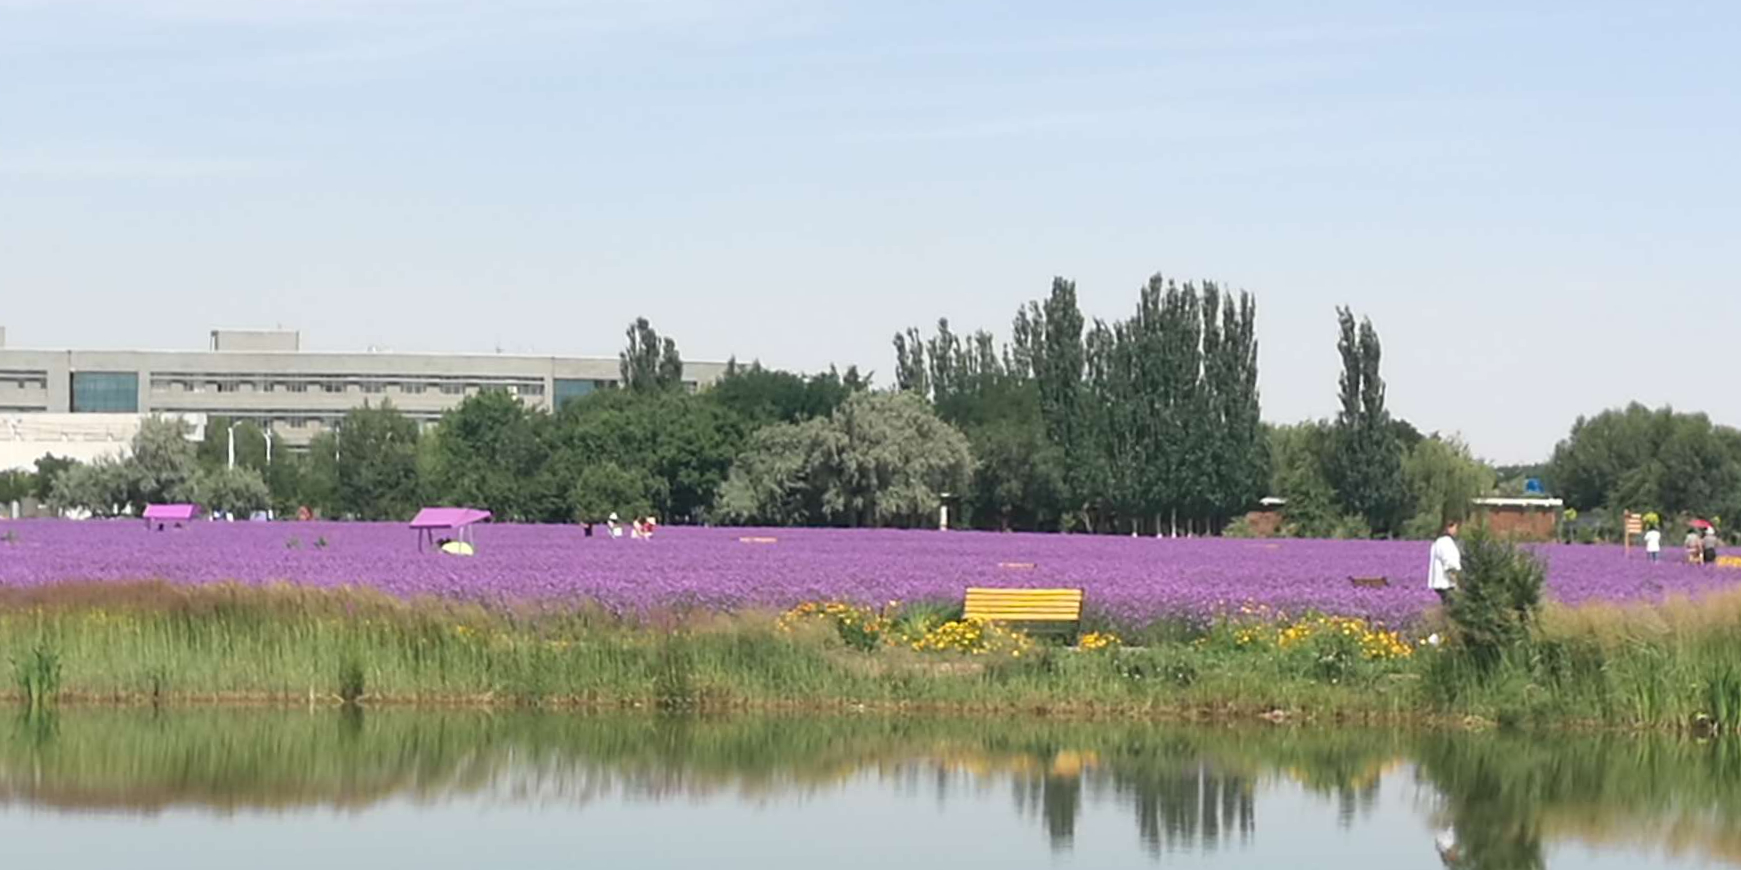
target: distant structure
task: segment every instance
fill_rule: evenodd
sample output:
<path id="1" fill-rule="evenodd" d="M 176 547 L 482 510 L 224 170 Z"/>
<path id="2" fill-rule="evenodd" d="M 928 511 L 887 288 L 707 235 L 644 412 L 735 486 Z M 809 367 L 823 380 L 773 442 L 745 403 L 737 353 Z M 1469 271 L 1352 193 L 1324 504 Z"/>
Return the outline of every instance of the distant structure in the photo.
<path id="1" fill-rule="evenodd" d="M 37 459 L 50 454 L 87 463 L 105 456 L 118 458 L 127 454 L 144 418 L 142 414 L 70 413 L 19 413 L 0 411 L 0 471 L 32 469 Z M 203 440 L 207 420 L 203 414 L 171 414 L 164 416 L 178 417 L 188 424 L 190 440 Z"/>
<path id="2" fill-rule="evenodd" d="M 386 400 L 426 426 L 470 395 L 486 390 L 504 390 L 534 408 L 554 409 L 575 398 L 618 386 L 619 366 L 616 357 L 521 356 L 501 354 L 339 353 L 302 351 L 299 332 L 288 330 L 213 329 L 206 351 L 46 350 L 10 349 L 0 327 L 0 419 L 42 414 L 198 415 L 251 421 L 268 429 L 283 447 L 305 446 L 314 436 L 335 426 L 349 409 Z M 684 386 L 692 391 L 719 378 L 725 372 L 723 363 L 684 361 Z"/>
<path id="3" fill-rule="evenodd" d="M 1472 499 L 1471 503 L 1476 520 L 1496 536 L 1517 540 L 1532 541 L 1549 541 L 1557 538 L 1558 524 L 1565 502 L 1560 498 L 1537 497 L 1509 498 L 1493 497 Z"/>

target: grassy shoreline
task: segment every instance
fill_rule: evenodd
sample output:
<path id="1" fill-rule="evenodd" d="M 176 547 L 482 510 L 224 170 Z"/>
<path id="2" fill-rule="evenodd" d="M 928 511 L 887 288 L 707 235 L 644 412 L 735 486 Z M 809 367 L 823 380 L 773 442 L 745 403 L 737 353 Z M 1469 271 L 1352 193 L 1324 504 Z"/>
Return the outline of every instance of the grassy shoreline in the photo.
<path id="1" fill-rule="evenodd" d="M 364 590 L 143 584 L 76 584 L 0 591 L 0 662 L 10 670 L 0 700 L 12 704 L 482 706 L 606 709 L 941 712 L 1222 721 L 1262 717 L 1327 723 L 1408 724 L 1492 723 L 1540 727 L 1732 729 L 1741 718 L 1741 593 L 1647 606 L 1548 608 L 1531 643 L 1498 662 L 1478 665 L 1453 646 L 1429 647 L 1358 621 L 1242 616 L 1199 628 L 1125 632 L 1143 646 L 1070 649 L 990 630 L 967 638 L 939 604 L 888 617 L 874 614 L 669 612 L 627 618 L 584 605 L 496 608 L 438 600 L 407 601 Z"/>

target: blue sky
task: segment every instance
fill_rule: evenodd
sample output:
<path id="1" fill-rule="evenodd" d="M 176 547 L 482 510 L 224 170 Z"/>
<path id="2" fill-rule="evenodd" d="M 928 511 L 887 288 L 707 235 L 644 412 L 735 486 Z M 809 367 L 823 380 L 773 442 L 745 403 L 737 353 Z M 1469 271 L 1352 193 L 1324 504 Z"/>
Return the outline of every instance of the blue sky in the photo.
<path id="1" fill-rule="evenodd" d="M 200 347 L 211 326 L 296 326 L 310 348 L 614 354 L 626 320 L 643 313 L 695 358 L 743 357 L 803 369 L 855 362 L 889 379 L 891 333 L 947 315 L 959 330 L 987 327 L 1004 336 L 1016 305 L 1043 294 L 1055 273 L 1075 278 L 1090 316 L 1123 317 L 1148 274 L 1211 279 L 1258 294 L 1265 416 L 1281 421 L 1335 411 L 1334 305 L 1351 304 L 1380 327 L 1393 410 L 1428 430 L 1460 431 L 1480 453 L 1505 462 L 1545 455 L 1577 415 L 1634 398 L 1699 410 L 1741 425 L 1741 395 L 1726 388 L 1741 300 L 1736 283 L 1741 141 L 1741 6 L 1729 3 L 1482 3 L 797 2 L 793 0 L 0 0 L 0 318 L 12 346 Z"/>

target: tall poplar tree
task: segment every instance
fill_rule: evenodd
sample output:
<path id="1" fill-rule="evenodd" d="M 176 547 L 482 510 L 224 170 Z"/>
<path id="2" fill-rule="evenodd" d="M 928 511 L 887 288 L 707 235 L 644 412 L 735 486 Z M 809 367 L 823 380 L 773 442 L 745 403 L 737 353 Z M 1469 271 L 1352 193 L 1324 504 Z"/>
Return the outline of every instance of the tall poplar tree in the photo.
<path id="1" fill-rule="evenodd" d="M 1340 306 L 1338 351 L 1344 367 L 1340 378 L 1340 410 L 1336 423 L 1334 486 L 1345 510 L 1363 517 L 1375 534 L 1391 535 L 1397 530 L 1406 506 L 1407 494 L 1402 472 L 1402 450 L 1385 404 L 1385 387 L 1380 372 L 1382 350 L 1378 335 L 1369 318 L 1362 318 L 1357 326 L 1352 310 Z"/>

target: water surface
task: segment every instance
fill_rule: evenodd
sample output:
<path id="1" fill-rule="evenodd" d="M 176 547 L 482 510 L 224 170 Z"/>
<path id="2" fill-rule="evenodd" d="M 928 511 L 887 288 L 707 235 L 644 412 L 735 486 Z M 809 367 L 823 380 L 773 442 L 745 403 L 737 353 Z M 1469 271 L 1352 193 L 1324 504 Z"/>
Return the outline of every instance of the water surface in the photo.
<path id="1" fill-rule="evenodd" d="M 1623 736 L 1536 737 L 1483 734 L 880 717 L 675 717 L 465 712 L 224 710 L 75 710 L 53 715 L 18 715 L 0 725 L 0 835 L 13 866 L 219 868 L 570 866 L 827 868 L 1008 867 L 1668 868 L 1741 865 L 1741 743 Z"/>

